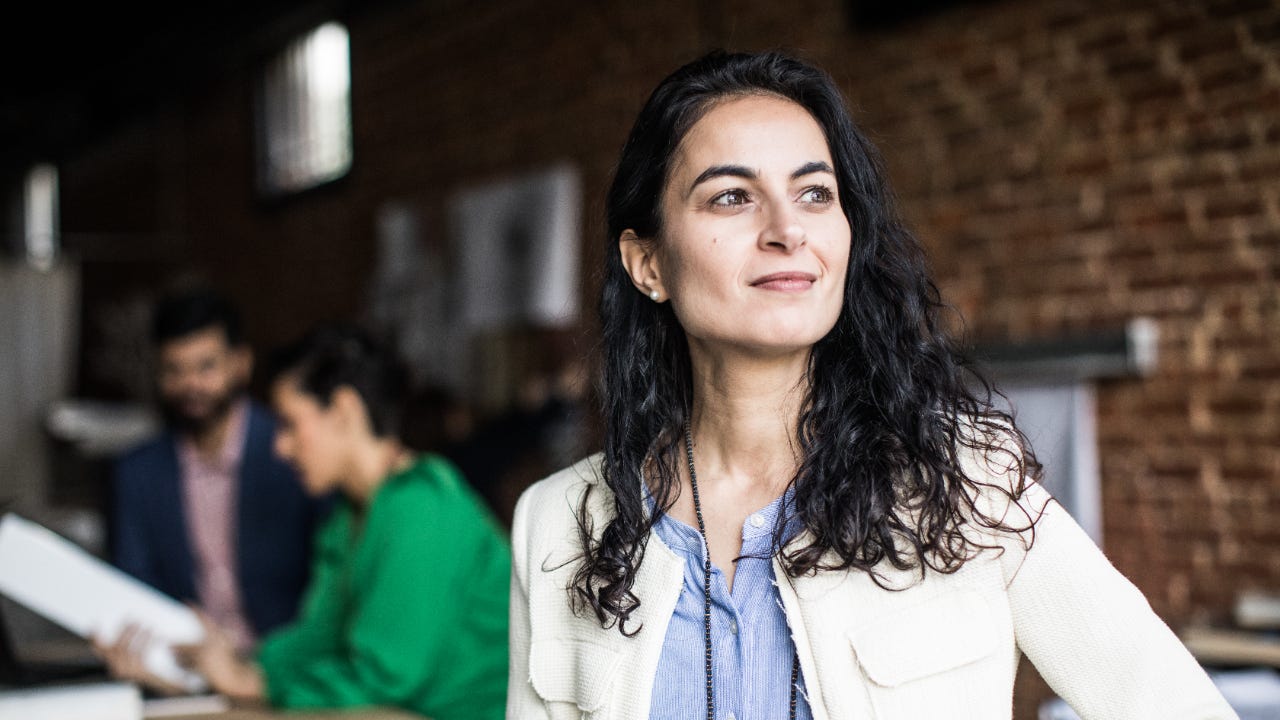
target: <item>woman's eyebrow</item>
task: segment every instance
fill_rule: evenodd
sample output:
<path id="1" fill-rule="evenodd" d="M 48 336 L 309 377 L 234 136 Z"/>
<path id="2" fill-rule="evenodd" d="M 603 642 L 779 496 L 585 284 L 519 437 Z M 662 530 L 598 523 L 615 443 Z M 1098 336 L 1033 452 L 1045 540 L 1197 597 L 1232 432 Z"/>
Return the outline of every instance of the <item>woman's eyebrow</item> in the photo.
<path id="1" fill-rule="evenodd" d="M 739 165 L 716 165 L 706 169 L 696 178 L 690 186 L 685 195 L 686 199 L 698 185 L 715 178 L 729 176 L 753 180 L 758 178 L 758 174 L 755 170 Z"/>
<path id="2" fill-rule="evenodd" d="M 685 195 L 687 199 L 699 184 L 720 177 L 738 177 L 750 180 L 754 180 L 759 177 L 759 173 L 753 169 L 740 165 L 715 165 L 706 169 L 693 181 Z M 792 180 L 814 173 L 828 173 L 834 175 L 834 171 L 830 164 L 824 161 L 812 161 L 803 165 L 791 174 Z"/>
<path id="3" fill-rule="evenodd" d="M 834 175 L 834 171 L 829 163 L 822 161 L 814 161 L 805 164 L 792 173 L 791 179 L 797 179 L 806 175 L 816 173 L 828 173 Z"/>

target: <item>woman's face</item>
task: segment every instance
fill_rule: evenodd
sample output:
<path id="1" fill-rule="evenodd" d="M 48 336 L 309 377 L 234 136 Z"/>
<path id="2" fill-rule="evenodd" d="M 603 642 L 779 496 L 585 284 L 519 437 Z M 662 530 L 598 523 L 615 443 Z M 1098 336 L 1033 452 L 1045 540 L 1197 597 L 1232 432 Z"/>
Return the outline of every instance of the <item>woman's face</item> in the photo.
<path id="1" fill-rule="evenodd" d="M 306 492 L 313 496 L 322 496 L 338 488 L 347 464 L 343 448 L 348 447 L 347 439 L 342 431 L 342 423 L 335 408 L 325 408 L 315 397 L 298 389 L 296 381 L 286 376 L 275 383 L 272 389 L 272 401 L 279 419 L 275 437 L 275 449 L 278 455 L 293 465 Z"/>
<path id="2" fill-rule="evenodd" d="M 662 199 L 663 229 L 657 243 L 628 253 L 626 232 L 623 237 L 624 261 L 642 291 L 658 290 L 660 301 L 668 298 L 692 345 L 731 347 L 753 353 L 775 354 L 806 350 L 832 329 L 840 312 L 851 239 L 850 227 L 840 205 L 831 155 L 821 127 L 803 107 L 775 96 L 748 96 L 721 101 L 693 125 L 676 151 Z"/>

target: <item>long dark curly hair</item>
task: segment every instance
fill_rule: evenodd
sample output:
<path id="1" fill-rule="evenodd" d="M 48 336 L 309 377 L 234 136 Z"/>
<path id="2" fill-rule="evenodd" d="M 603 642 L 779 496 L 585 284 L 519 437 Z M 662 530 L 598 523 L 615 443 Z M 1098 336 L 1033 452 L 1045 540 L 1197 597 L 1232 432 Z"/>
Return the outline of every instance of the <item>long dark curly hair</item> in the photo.
<path id="1" fill-rule="evenodd" d="M 674 153 L 690 128 L 719 100 L 753 94 L 780 96 L 805 108 L 823 129 L 833 159 L 840 201 L 853 233 L 841 311 L 834 327 L 811 350 L 804 398 L 796 431 L 802 462 L 793 479 L 794 506 L 775 528 L 774 544 L 790 577 L 823 570 L 864 570 L 881 582 L 875 566 L 885 562 L 899 570 L 953 572 L 987 546 L 965 530 L 975 524 L 988 530 L 1022 533 L 1032 542 L 1034 518 L 1022 525 L 987 515 L 976 504 L 978 486 L 994 487 L 1015 501 L 1040 468 L 1027 441 L 1008 415 L 993 406 L 993 387 L 975 372 L 943 326 L 944 307 L 920 245 L 899 219 L 875 148 L 855 125 L 834 82 L 824 71 L 782 53 L 734 54 L 715 52 L 678 69 L 658 86 L 643 107 L 626 142 L 607 199 L 607 250 L 601 302 L 603 369 L 601 393 L 605 423 L 603 477 L 613 494 L 614 516 L 598 529 L 584 494 L 577 512 L 582 553 L 568 591 L 577 612 L 592 611 L 604 627 L 616 624 L 622 633 L 639 602 L 632 589 L 655 520 L 674 503 L 679 487 L 680 446 L 694 400 L 687 339 L 669 305 L 651 302 L 637 291 L 624 268 L 618 243 L 624 229 L 657 243 L 662 235 L 660 200 Z M 1010 485 L 996 485 L 966 472 L 960 458 L 975 453 L 1014 479 Z M 783 545 L 783 527 L 794 517 L 804 524 L 806 542 Z M 646 471 L 658 512 L 648 513 L 641 489 Z"/>

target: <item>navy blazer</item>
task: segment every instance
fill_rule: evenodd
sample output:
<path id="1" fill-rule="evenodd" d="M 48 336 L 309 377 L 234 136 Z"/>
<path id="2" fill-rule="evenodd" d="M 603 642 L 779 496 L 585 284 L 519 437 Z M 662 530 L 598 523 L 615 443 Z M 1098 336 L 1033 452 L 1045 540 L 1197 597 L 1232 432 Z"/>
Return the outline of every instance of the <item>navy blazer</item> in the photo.
<path id="1" fill-rule="evenodd" d="M 295 617 L 302 592 L 309 581 L 312 534 L 327 504 L 307 498 L 291 468 L 273 453 L 274 419 L 265 408 L 251 402 L 239 479 L 235 533 L 237 573 L 242 608 L 251 627 L 261 636 Z M 177 600 L 197 602 L 193 557 L 183 500 L 176 436 L 170 431 L 122 455 L 115 467 L 111 524 L 112 553 L 116 566 Z"/>

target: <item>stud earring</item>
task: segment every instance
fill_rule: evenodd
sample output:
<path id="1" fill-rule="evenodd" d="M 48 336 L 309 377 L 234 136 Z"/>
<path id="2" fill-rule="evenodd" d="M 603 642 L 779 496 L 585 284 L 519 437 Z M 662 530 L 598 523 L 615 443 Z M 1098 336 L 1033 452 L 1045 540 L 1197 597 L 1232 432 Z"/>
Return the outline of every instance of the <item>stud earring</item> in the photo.
<path id="1" fill-rule="evenodd" d="M 660 292 L 655 289 L 651 289 L 648 294 L 650 299 L 654 301 L 658 301 L 661 296 Z"/>

